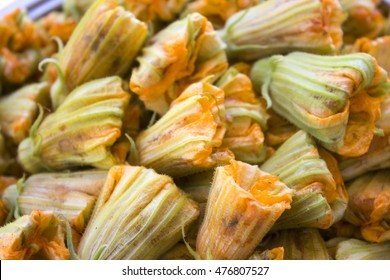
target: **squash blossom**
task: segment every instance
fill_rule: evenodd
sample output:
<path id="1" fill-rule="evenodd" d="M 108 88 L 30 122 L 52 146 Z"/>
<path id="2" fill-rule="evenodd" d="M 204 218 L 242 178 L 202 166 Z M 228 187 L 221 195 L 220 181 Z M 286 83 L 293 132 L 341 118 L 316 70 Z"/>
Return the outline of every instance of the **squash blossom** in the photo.
<path id="1" fill-rule="evenodd" d="M 313 227 L 323 229 L 329 228 L 333 224 L 341 219 L 347 206 L 348 198 L 338 167 L 337 162 L 332 155 L 324 150 L 318 150 L 314 140 L 305 132 L 301 130 L 296 133 L 280 146 L 272 156 L 264 163 L 259 167 L 264 171 L 279 177 L 288 187 L 294 190 L 293 195 L 293 200 L 291 204 L 291 209 L 285 211 L 274 225 L 273 230 L 307 227 Z"/>
<path id="2" fill-rule="evenodd" d="M 202 259 L 247 259 L 253 254 L 256 247 L 284 211 L 285 209 L 289 209 L 292 198 L 290 189 L 276 177 L 260 170 L 257 166 L 250 165 L 239 161 L 232 160 L 229 165 L 218 167 L 216 169 L 207 204 L 205 216 L 197 237 L 196 244 L 196 250 Z"/>
<path id="3" fill-rule="evenodd" d="M 227 21 L 224 27 L 219 33 L 220 37 L 227 43 L 227 53 L 230 58 L 247 61 L 252 61 L 264 57 L 276 54 L 283 54 L 295 51 L 301 51 L 322 54 L 335 54 L 341 46 L 342 42 L 342 36 L 341 23 L 343 18 L 340 3 L 336 0 L 270 0 L 264 1 L 257 5 L 241 11 L 231 16 Z"/>
<path id="4" fill-rule="evenodd" d="M 44 170 L 61 170 L 72 167 L 83 166 L 93 166 L 97 168 L 108 169 L 120 160 L 111 152 L 111 148 L 121 134 L 122 118 L 131 96 L 122 89 L 122 80 L 118 77 L 108 77 L 87 83 L 75 89 L 55 111 L 47 116 L 41 123 L 37 122 L 30 131 L 30 136 L 21 142 L 18 148 L 18 159 L 25 170 L 31 173 L 37 173 Z"/>
<path id="5" fill-rule="evenodd" d="M 344 219 L 352 224 L 360 227 L 361 234 L 365 240 L 372 242 L 377 242 L 390 241 L 390 226 L 388 222 L 390 218 L 390 192 L 389 169 L 385 169 L 379 171 L 368 173 L 359 177 L 347 184 L 348 194 L 350 198 L 348 206 L 344 215 Z"/>
<path id="6" fill-rule="evenodd" d="M 386 71 L 381 68 L 373 57 L 364 53 L 357 53 L 338 56 L 325 56 L 296 52 L 285 56 L 279 55 L 257 61 L 252 69 L 251 76 L 255 89 L 261 92 L 272 109 L 298 127 L 306 131 L 316 138 L 327 149 L 344 156 L 355 157 L 364 154 L 368 149 L 375 133 L 375 123 L 380 117 L 380 106 L 390 87 Z"/>
<path id="7" fill-rule="evenodd" d="M 23 187 L 21 192 L 13 199 L 17 186 L 15 184 L 7 188 L 2 196 L 6 204 L 14 202 L 18 204 L 19 211 L 23 215 L 30 215 L 34 210 L 47 211 L 62 214 L 68 219 L 72 228 L 81 234 L 89 220 L 93 207 L 107 176 L 107 171 L 101 170 L 84 171 L 57 173 L 41 173 L 32 175 L 22 183 Z M 16 205 L 8 205 L 9 208 Z"/>
<path id="8" fill-rule="evenodd" d="M 264 141 L 264 131 L 266 130 L 268 117 L 265 107 L 255 95 L 250 78 L 246 75 L 240 72 L 236 67 L 232 66 L 224 74 L 215 84 L 215 85 L 223 90 L 225 94 L 225 99 L 224 103 L 227 122 L 227 129 L 222 143 L 222 147 L 228 147 L 234 154 L 236 159 L 242 161 L 253 164 L 259 163 L 265 160 L 266 152 L 266 147 Z"/>
<path id="9" fill-rule="evenodd" d="M 70 259 L 70 254 L 64 243 L 65 233 L 59 219 L 51 212 L 37 211 L 33 211 L 30 215 L 26 215 L 5 226 L 0 228 L 0 259 L 5 260 L 17 260 L 32 259 L 36 258 L 40 259 L 63 260 Z"/>
<path id="10" fill-rule="evenodd" d="M 199 212 L 198 205 L 174 184 L 170 177 L 158 174 L 153 170 L 138 166 L 114 166 L 110 170 L 105 184 L 96 203 L 91 219 L 83 235 L 79 246 L 78 253 L 81 259 L 90 259 L 97 255 L 99 259 L 121 259 L 125 260 L 136 259 L 155 259 L 166 252 L 182 238 L 182 230 L 187 228 L 197 219 Z"/>
<path id="11" fill-rule="evenodd" d="M 184 89 L 191 84 L 200 81 L 204 78 L 212 75 L 215 79 L 219 76 L 227 69 L 228 65 L 224 49 L 225 45 L 218 37 L 211 24 L 206 18 L 197 13 L 193 13 L 180 20 L 175 21 L 151 38 L 147 45 L 142 51 L 142 55 L 138 57 L 140 65 L 133 70 L 130 82 L 130 89 L 139 95 L 140 99 L 144 102 L 147 109 L 154 111 L 161 115 L 167 112 L 172 101 L 177 98 Z"/>
<path id="12" fill-rule="evenodd" d="M 137 138 L 136 142 L 139 153 L 141 165 L 152 168 L 160 173 L 169 175 L 173 177 L 180 177 L 192 174 L 212 168 L 216 166 L 228 163 L 234 156 L 230 150 L 221 147 L 226 128 L 224 100 L 224 92 L 220 89 L 205 82 L 200 82 L 191 85 L 172 103 L 167 113 L 163 116 L 153 125 L 140 133 Z"/>

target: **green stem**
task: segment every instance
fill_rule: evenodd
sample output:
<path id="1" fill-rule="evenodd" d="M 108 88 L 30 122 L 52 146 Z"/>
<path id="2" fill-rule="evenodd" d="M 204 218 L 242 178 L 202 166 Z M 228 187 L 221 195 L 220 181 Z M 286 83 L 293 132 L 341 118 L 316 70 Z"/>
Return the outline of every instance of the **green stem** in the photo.
<path id="1" fill-rule="evenodd" d="M 67 247 L 70 253 L 71 259 L 74 260 L 79 260 L 79 258 L 74 248 L 73 243 L 72 232 L 70 224 L 67 218 L 62 214 L 58 214 L 58 218 L 65 224 L 66 230 L 66 241 Z"/>

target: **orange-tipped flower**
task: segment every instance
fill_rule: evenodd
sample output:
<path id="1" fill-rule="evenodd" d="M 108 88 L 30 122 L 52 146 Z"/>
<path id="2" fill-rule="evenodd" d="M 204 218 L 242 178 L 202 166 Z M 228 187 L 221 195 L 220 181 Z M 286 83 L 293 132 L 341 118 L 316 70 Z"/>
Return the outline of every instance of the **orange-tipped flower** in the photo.
<path id="1" fill-rule="evenodd" d="M 239 12 L 230 17 L 226 23 L 224 29 L 220 31 L 221 38 L 227 43 L 227 52 L 230 57 L 249 61 L 275 54 L 282 54 L 294 51 L 303 51 L 321 54 L 335 54 L 341 46 L 342 42 L 342 32 L 341 28 L 342 16 L 341 6 L 337 0 L 269 0 L 247 9 Z"/>
<path id="2" fill-rule="evenodd" d="M 167 112 L 170 104 L 184 89 L 192 83 L 197 82 L 211 75 L 216 78 L 227 69 L 227 62 L 224 49 L 224 45 L 215 32 L 210 22 L 204 17 L 197 13 L 193 13 L 182 19 L 174 22 L 150 39 L 148 46 L 143 49 L 142 54 L 138 59 L 140 63 L 139 67 L 134 69 L 131 77 L 130 84 L 131 89 L 136 93 L 145 104 L 147 108 L 156 112 L 161 115 Z"/>
<path id="3" fill-rule="evenodd" d="M 70 259 L 70 254 L 64 243 L 65 233 L 59 219 L 52 212 L 34 211 L 29 215 L 23 216 L 13 222 L 8 224 L 0 229 L 0 259 L 5 260 L 18 260 L 39 258 L 57 260 L 63 260 Z"/>
<path id="4" fill-rule="evenodd" d="M 38 121 L 30 131 L 30 136 L 22 141 L 18 148 L 18 158 L 24 169 L 29 172 L 36 173 L 45 170 L 63 170 L 67 168 L 79 166 L 93 166 L 97 168 L 108 169 L 121 161 L 110 150 L 121 134 L 122 118 L 130 99 L 130 94 L 124 91 L 122 87 L 122 80 L 115 76 L 97 80 L 84 84 L 73 91 L 58 108 L 56 111 L 46 117 L 40 125 Z"/>
<path id="5" fill-rule="evenodd" d="M 217 167 L 215 173 L 207 204 L 206 213 L 204 220 L 198 234 L 196 248 L 198 253 L 202 259 L 247 259 L 253 254 L 254 250 L 258 244 L 271 228 L 275 222 L 286 209 L 290 208 L 290 204 L 292 200 L 291 193 L 293 192 L 275 176 L 271 175 L 260 170 L 257 166 L 253 166 L 242 162 L 232 160 L 230 164 L 222 167 Z"/>
<path id="6" fill-rule="evenodd" d="M 252 69 L 251 77 L 256 90 L 261 92 L 272 109 L 298 127 L 306 131 L 318 139 L 324 147 L 343 156 L 354 157 L 361 155 L 367 152 L 375 132 L 375 123 L 380 117 L 380 105 L 390 88 L 386 71 L 381 68 L 373 57 L 364 53 L 358 53 L 336 56 L 323 56 L 299 52 L 295 52 L 285 56 L 278 55 L 257 61 Z"/>
<path id="7" fill-rule="evenodd" d="M 348 194 L 350 198 L 349 204 L 344 216 L 344 219 L 349 222 L 360 227 L 363 238 L 372 242 L 377 242 L 390 241 L 390 225 L 387 223 L 390 218 L 390 193 L 389 168 L 372 173 L 368 173 L 359 177 L 347 185 Z"/>
<path id="8" fill-rule="evenodd" d="M 226 133 L 223 140 L 222 147 L 228 147 L 235 155 L 235 159 L 253 164 L 262 162 L 265 158 L 266 154 L 266 148 L 264 142 L 264 131 L 267 127 L 267 123 L 268 115 L 265 110 L 265 107 L 255 95 L 252 89 L 252 84 L 248 76 L 238 71 L 235 67 L 231 67 L 215 84 L 225 92 L 225 99 L 224 104 L 226 113 L 227 125 Z"/>
<path id="9" fill-rule="evenodd" d="M 346 18 L 343 23 L 342 27 L 344 34 L 344 41 L 347 43 L 353 43 L 354 40 L 360 37 L 374 38 L 380 34 L 384 27 L 384 18 L 380 11 L 377 7 L 378 0 L 339 0 L 340 3 Z"/>
<path id="10" fill-rule="evenodd" d="M 148 33 L 146 24 L 136 19 L 132 13 L 127 11 L 115 0 L 97 0 L 89 9 L 75 29 L 60 56 L 59 62 L 65 79 L 66 86 L 71 90 L 80 85 L 91 80 L 116 75 L 122 76 L 128 72 L 139 50 L 142 46 L 146 38 Z"/>
<path id="11" fill-rule="evenodd" d="M 17 192 L 17 184 L 12 185 L 6 189 L 3 195 L 3 199 L 9 208 L 14 208 L 17 204 L 21 215 L 30 215 L 34 210 L 47 211 L 51 211 L 57 214 L 63 214 L 69 221 L 72 228 L 81 234 L 89 220 L 93 207 L 107 176 L 107 171 L 99 170 L 91 170 L 89 171 L 70 172 L 58 173 L 43 173 L 32 175 L 22 183 L 22 189 L 16 198 L 14 196 Z"/>
<path id="12" fill-rule="evenodd" d="M 140 133 L 136 141 L 140 157 L 140 164 L 155 169 L 157 172 L 175 177 L 179 177 L 214 168 L 217 164 L 226 164 L 234 155 L 227 149 L 221 147 L 223 137 L 226 130 L 224 102 L 224 92 L 216 87 L 204 82 L 200 82 L 191 85 L 172 103 L 168 112 L 153 125 L 147 129 Z"/>
<path id="13" fill-rule="evenodd" d="M 158 174 L 153 170 L 138 166 L 116 166 L 110 169 L 106 182 L 97 201 L 90 221 L 83 235 L 78 251 L 81 259 L 92 259 L 97 253 L 100 259 L 121 259 L 125 260 L 134 259 L 156 259 L 173 247 L 182 237 L 182 230 L 187 229 L 195 221 L 199 214 L 198 205 L 174 184 L 170 177 Z"/>
<path id="14" fill-rule="evenodd" d="M 13 142 L 17 144 L 27 137 L 35 119 L 38 115 L 39 110 L 38 105 L 48 106 L 49 102 L 49 89 L 47 83 L 40 83 L 36 84 L 27 85 L 12 93 L 11 94 L 0 99 L 0 124 L 2 132 L 13 140 Z"/>
<path id="15" fill-rule="evenodd" d="M 324 229 L 328 228 L 333 224 L 341 219 L 347 206 L 348 199 L 344 185 L 336 161 L 331 154 L 325 151 L 318 151 L 317 147 L 313 139 L 306 133 L 302 131 L 298 131 L 279 147 L 275 153 L 261 166 L 261 169 L 274 175 L 279 177 L 288 187 L 294 190 L 291 209 L 285 211 L 275 225 L 273 230 L 303 227 L 312 227 Z"/>

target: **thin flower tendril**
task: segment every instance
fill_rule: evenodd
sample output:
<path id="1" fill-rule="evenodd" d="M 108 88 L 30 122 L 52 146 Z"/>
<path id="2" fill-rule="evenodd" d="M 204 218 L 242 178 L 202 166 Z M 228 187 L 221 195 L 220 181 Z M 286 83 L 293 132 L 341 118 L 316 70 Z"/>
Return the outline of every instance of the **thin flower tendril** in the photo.
<path id="1" fill-rule="evenodd" d="M 41 152 L 42 145 L 43 139 L 42 141 L 42 136 L 38 134 L 37 136 L 38 142 L 36 146 L 35 145 L 32 153 L 32 156 L 36 157 L 40 157 L 39 156 Z"/>
<path id="2" fill-rule="evenodd" d="M 33 124 L 30 130 L 30 134 L 29 137 L 31 138 L 35 138 L 37 131 L 37 130 L 43 119 L 44 114 L 44 110 L 41 104 L 37 103 L 39 111 L 38 117 L 37 118 Z"/>
<path id="3" fill-rule="evenodd" d="M 57 214 L 58 217 L 61 222 L 65 225 L 66 229 L 66 243 L 72 260 L 79 260 L 79 258 L 75 250 L 73 245 L 73 241 L 72 232 L 70 224 L 68 220 L 65 216 L 64 214 Z"/>
<path id="4" fill-rule="evenodd" d="M 24 188 L 24 184 L 26 179 L 26 175 L 24 174 L 23 173 L 23 177 L 18 180 L 16 184 L 17 188 L 16 187 L 18 194 L 21 194 L 23 192 Z"/>
<path id="5" fill-rule="evenodd" d="M 54 64 L 55 67 L 57 72 L 58 77 L 62 85 L 65 85 L 65 80 L 63 72 L 61 68 L 57 59 L 51 58 L 48 58 L 44 59 L 39 63 L 38 68 L 42 73 L 44 70 L 43 66 L 50 63 Z"/>
<path id="6" fill-rule="evenodd" d="M 17 219 L 21 217 L 20 209 L 18 201 L 19 196 L 20 196 L 24 189 L 24 183 L 26 179 L 26 175 L 24 174 L 23 173 L 23 177 L 18 180 L 16 184 L 16 191 L 17 191 L 14 204 L 13 215 L 15 219 Z"/>
<path id="7" fill-rule="evenodd" d="M 148 128 L 149 128 L 155 124 L 157 119 L 157 112 L 154 112 L 152 115 L 152 116 L 147 127 Z"/>
<path id="8" fill-rule="evenodd" d="M 127 138 L 130 143 L 130 149 L 129 164 L 134 165 L 138 165 L 139 163 L 139 155 L 138 150 L 134 141 L 127 133 L 125 133 L 125 137 Z"/>
<path id="9" fill-rule="evenodd" d="M 64 48 L 64 44 L 61 39 L 57 36 L 53 36 L 52 38 L 51 36 L 51 40 L 55 42 L 57 45 L 58 49 L 58 53 L 61 53 L 62 52 Z"/>
<path id="10" fill-rule="evenodd" d="M 271 80 L 271 77 L 269 77 L 262 86 L 261 89 L 262 96 L 263 96 L 266 102 L 267 106 L 266 108 L 269 109 L 272 105 L 272 101 L 269 94 L 269 88 Z"/>
<path id="11" fill-rule="evenodd" d="M 183 223 L 182 225 L 182 235 L 183 241 L 186 247 L 189 252 L 194 258 L 196 260 L 201 260 L 200 255 L 193 249 L 192 248 L 188 242 L 187 238 L 185 234 L 184 227 Z"/>
<path id="12" fill-rule="evenodd" d="M 272 79 L 272 74 L 275 69 L 277 62 L 278 62 L 283 59 L 283 56 L 279 55 L 275 56 L 270 59 L 270 69 L 267 69 L 268 75 L 268 76 L 265 81 L 261 88 L 261 91 L 262 95 L 266 101 L 267 105 L 267 109 L 269 109 L 272 105 L 272 101 L 269 93 L 269 89 Z"/>

